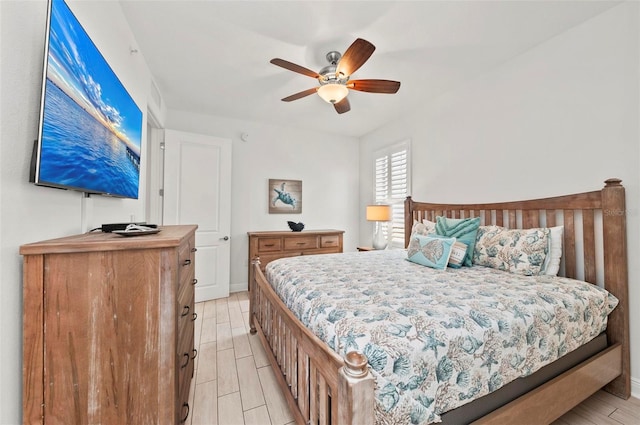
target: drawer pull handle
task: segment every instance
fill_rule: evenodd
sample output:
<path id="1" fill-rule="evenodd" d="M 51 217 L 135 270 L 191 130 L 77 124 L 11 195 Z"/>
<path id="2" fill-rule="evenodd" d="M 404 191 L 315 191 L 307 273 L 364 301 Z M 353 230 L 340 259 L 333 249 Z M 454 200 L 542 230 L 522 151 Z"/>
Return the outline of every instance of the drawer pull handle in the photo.
<path id="1" fill-rule="evenodd" d="M 297 245 L 302 246 L 302 245 L 306 245 L 306 242 L 297 242 Z"/>
<path id="2" fill-rule="evenodd" d="M 192 317 L 192 321 L 195 321 L 196 320 L 198 315 L 197 316 L 197 312 L 194 312 Z"/>
<path id="3" fill-rule="evenodd" d="M 198 283 L 198 279 L 196 278 L 195 277 L 192 281 L 192 284 L 195 285 Z"/>
<path id="4" fill-rule="evenodd" d="M 333 241 L 325 241 L 325 244 L 329 244 L 328 245 L 336 243 Z"/>
<path id="5" fill-rule="evenodd" d="M 191 351 L 193 351 L 193 354 L 191 358 L 192 360 L 196 358 L 198 354 L 197 348 L 196 350 L 195 348 Z"/>
<path id="6" fill-rule="evenodd" d="M 190 306 L 186 305 L 183 308 L 183 310 L 181 314 L 181 318 L 182 317 L 186 316 L 189 312 L 190 308 Z"/>
<path id="7" fill-rule="evenodd" d="M 191 252 L 197 252 L 197 248 L 196 247 L 192 247 L 194 248 L 191 248 Z"/>
<path id="8" fill-rule="evenodd" d="M 184 365 L 183 363 L 181 366 L 181 368 L 185 368 L 188 364 L 190 359 L 190 355 L 188 353 L 184 353 L 183 356 L 185 359 Z"/>
<path id="9" fill-rule="evenodd" d="M 181 419 L 180 423 L 185 423 L 189 415 L 190 411 L 190 407 L 188 403 L 183 403 L 183 408 L 187 407 L 186 408 L 186 415 Z"/>
<path id="10" fill-rule="evenodd" d="M 268 247 L 272 247 L 276 245 L 272 243 L 270 244 L 266 244 L 263 246 Z"/>
<path id="11" fill-rule="evenodd" d="M 187 266 L 191 264 L 191 260 L 190 259 L 186 259 L 183 264 L 183 266 Z"/>

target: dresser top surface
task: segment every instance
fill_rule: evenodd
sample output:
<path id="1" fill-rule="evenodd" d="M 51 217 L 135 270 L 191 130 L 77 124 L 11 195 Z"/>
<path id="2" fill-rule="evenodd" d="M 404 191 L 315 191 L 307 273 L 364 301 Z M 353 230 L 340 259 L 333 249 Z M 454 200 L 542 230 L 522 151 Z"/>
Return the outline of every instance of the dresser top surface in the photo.
<path id="1" fill-rule="evenodd" d="M 177 247 L 194 233 L 198 225 L 175 225 L 173 226 L 161 226 L 159 233 L 147 235 L 126 237 L 115 233 L 91 232 L 22 245 L 19 251 L 21 255 L 50 254 L 99 251 L 111 251 L 120 250 Z"/>
<path id="2" fill-rule="evenodd" d="M 303 230 L 298 232 L 290 231 L 266 231 L 248 232 L 247 234 L 250 236 L 268 236 L 272 237 L 289 236 L 298 236 L 300 235 L 305 236 L 312 235 L 335 234 L 342 234 L 345 232 L 342 230 L 330 229 L 326 229 L 314 230 L 308 229 L 310 230 Z"/>

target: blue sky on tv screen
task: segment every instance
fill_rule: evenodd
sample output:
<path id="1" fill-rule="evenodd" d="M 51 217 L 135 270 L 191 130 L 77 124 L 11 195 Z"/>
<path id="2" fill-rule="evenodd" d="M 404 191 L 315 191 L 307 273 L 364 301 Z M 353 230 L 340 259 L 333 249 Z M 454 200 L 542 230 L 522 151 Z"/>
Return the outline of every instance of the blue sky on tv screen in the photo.
<path id="1" fill-rule="evenodd" d="M 63 0 L 52 0 L 47 78 L 53 82 L 85 110 L 109 129 L 135 152 L 140 155 L 142 123 L 142 113 L 101 54 Z"/>

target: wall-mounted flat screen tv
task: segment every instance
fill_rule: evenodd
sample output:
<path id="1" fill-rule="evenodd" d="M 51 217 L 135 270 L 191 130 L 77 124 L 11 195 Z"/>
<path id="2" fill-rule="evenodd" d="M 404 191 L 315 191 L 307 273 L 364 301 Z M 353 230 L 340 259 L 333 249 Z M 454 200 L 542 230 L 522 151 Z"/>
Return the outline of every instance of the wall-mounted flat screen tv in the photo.
<path id="1" fill-rule="evenodd" d="M 50 0 L 48 13 L 46 38 L 45 59 L 38 140 L 34 150 L 32 181 L 38 185 L 77 190 L 90 194 L 99 194 L 138 199 L 139 185 L 142 126 L 142 113 L 127 91 L 74 15 L 63 0 Z"/>

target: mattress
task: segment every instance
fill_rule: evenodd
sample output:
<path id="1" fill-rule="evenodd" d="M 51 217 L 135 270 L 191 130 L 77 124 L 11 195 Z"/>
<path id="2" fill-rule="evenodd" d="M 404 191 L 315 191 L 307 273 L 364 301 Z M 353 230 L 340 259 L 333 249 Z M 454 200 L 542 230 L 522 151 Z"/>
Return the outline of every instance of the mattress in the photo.
<path id="1" fill-rule="evenodd" d="M 607 316 L 619 301 L 603 289 L 588 283 L 566 278 L 543 276 L 527 277 L 479 266 L 439 271 L 406 261 L 406 250 L 368 252 L 306 256 L 276 260 L 267 265 L 266 276 L 277 294 L 300 321 L 341 356 L 354 349 L 368 356 L 370 370 L 375 379 L 376 419 L 378 423 L 400 423 L 423 424 L 440 422 L 440 415 L 492 392 L 521 377 L 525 377 L 593 339 L 606 329 Z"/>

